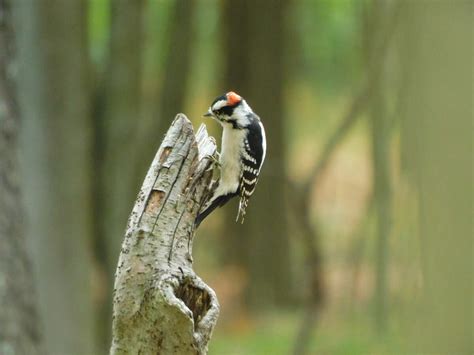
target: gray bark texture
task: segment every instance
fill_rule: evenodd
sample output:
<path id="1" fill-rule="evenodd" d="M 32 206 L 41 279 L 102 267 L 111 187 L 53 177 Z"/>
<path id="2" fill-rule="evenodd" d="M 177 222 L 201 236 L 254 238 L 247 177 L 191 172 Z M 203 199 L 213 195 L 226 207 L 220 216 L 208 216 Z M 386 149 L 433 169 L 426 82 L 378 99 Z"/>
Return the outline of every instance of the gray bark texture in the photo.
<path id="1" fill-rule="evenodd" d="M 0 0 L 0 354 L 36 354 L 41 353 L 39 328 L 33 283 L 31 263 L 26 249 L 25 232 L 23 227 L 24 221 L 24 215 L 21 203 L 18 156 L 18 144 L 19 118 L 17 104 L 12 75 L 13 39 L 11 20 L 10 1 Z"/>
<path id="2" fill-rule="evenodd" d="M 209 197 L 212 174 L 212 160 L 207 158 L 216 152 L 215 140 L 208 135 L 204 125 L 200 127 L 195 137 L 190 121 L 181 113 L 175 119 L 149 169 L 130 216 L 116 272 L 113 318 L 113 339 L 110 354 L 207 354 L 207 345 L 220 312 L 215 292 L 195 274 L 192 268 L 192 244 L 195 231 L 194 220 L 201 207 Z"/>

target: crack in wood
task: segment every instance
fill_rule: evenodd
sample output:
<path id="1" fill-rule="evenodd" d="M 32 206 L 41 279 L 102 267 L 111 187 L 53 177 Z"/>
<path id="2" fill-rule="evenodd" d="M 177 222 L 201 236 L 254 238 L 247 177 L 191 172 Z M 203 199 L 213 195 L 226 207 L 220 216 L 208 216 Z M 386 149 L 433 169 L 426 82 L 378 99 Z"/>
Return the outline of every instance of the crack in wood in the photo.
<path id="1" fill-rule="evenodd" d="M 192 243 L 194 235 L 194 222 L 200 205 L 209 193 L 211 174 L 208 162 L 200 158 L 214 152 L 216 147 L 202 125 L 198 132 L 198 136 L 194 136 L 191 124 L 184 115 L 177 115 L 148 171 L 130 217 L 118 264 L 115 283 L 112 354 L 147 353 L 205 354 L 210 337 L 219 313 L 219 307 L 216 295 L 192 270 Z"/>
<path id="2" fill-rule="evenodd" d="M 186 162 L 186 156 L 188 155 L 191 148 L 191 144 L 187 149 L 187 153 L 181 161 L 181 163 L 175 178 L 174 179 L 168 193 L 165 198 L 165 200 L 162 205 L 158 214 L 155 219 L 151 232 L 152 235 L 161 214 L 167 202 L 173 191 L 174 187 L 176 183 L 179 179 L 181 172 Z M 186 136 L 183 143 L 186 143 L 187 139 L 186 140 Z"/>
<path id="3" fill-rule="evenodd" d="M 186 208 L 184 208 L 180 215 L 173 232 L 172 237 L 170 249 L 168 257 L 168 265 L 172 264 L 171 263 L 171 259 L 174 249 L 174 242 L 177 231 L 178 228 L 182 219 L 182 218 L 186 211 Z"/>

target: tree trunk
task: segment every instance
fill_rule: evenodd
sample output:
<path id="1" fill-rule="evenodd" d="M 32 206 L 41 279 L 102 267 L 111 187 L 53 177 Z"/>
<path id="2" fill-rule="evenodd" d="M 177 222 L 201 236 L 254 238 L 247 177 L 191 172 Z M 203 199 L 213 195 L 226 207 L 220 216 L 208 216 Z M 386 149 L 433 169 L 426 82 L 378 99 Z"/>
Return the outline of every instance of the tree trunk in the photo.
<path id="1" fill-rule="evenodd" d="M 386 328 L 388 315 L 388 279 L 389 247 L 388 243 L 391 229 L 392 207 L 390 172 L 390 135 L 388 131 L 388 117 L 383 100 L 383 87 L 381 81 L 374 85 L 375 92 L 373 98 L 370 112 L 372 147 L 372 161 L 376 223 L 376 263 L 375 268 L 376 272 L 375 307 L 375 311 L 376 329 L 382 333 Z"/>
<path id="2" fill-rule="evenodd" d="M 414 158 L 415 174 L 419 195 L 421 251 L 423 266 L 423 304 L 415 303 L 412 310 L 407 313 L 407 337 L 412 343 L 413 353 L 464 354 L 474 354 L 473 333 L 473 284 L 472 280 L 473 262 L 473 220 L 472 216 L 473 196 L 472 142 L 473 92 L 472 68 L 473 58 L 472 28 L 474 11 L 472 1 L 432 2 L 427 7 L 424 2 L 404 1 L 400 41 L 407 75 L 404 91 L 404 122 L 414 134 L 404 137 L 410 141 L 409 147 L 413 147 L 410 153 Z"/>
<path id="3" fill-rule="evenodd" d="M 192 49 L 194 33 L 194 17 L 196 5 L 196 0 L 178 0 L 174 3 L 173 16 L 169 23 L 168 35 L 166 37 L 168 42 L 165 48 L 165 59 L 163 71 L 163 81 L 159 91 L 160 93 L 156 99 L 156 106 L 153 107 L 154 114 L 150 117 L 145 117 L 140 127 L 138 146 L 138 153 L 136 157 L 136 171 L 143 171 L 148 165 L 150 160 L 154 153 L 153 146 L 150 142 L 155 142 L 162 137 L 170 123 L 168 120 L 183 108 L 190 76 L 189 73 L 192 61 Z"/>
<path id="4" fill-rule="evenodd" d="M 286 40 L 285 13 L 288 9 L 288 2 L 284 0 L 270 2 L 245 0 L 240 3 L 238 10 L 230 0 L 226 3 L 223 17 L 227 24 L 223 40 L 224 45 L 228 54 L 227 59 L 225 80 L 226 90 L 232 89 L 244 96 L 255 111 L 261 118 L 266 130 L 268 148 L 266 158 L 255 193 L 250 203 L 244 225 L 234 224 L 226 226 L 227 259 L 243 265 L 248 274 L 249 284 L 247 299 L 249 304 L 257 307 L 287 304 L 291 296 L 291 273 L 288 232 L 286 218 L 288 214 L 286 196 L 285 176 L 286 148 L 284 133 L 284 81 L 286 69 L 285 60 Z M 226 210 L 228 220 L 233 220 L 237 209 L 234 201 Z"/>
<path id="5" fill-rule="evenodd" d="M 196 6 L 196 0 L 177 0 L 175 6 L 173 20 L 170 24 L 167 48 L 165 59 L 163 84 L 161 90 L 160 96 L 157 101 L 157 111 L 160 135 L 164 133 L 169 123 L 168 119 L 181 109 L 184 105 L 185 95 L 189 80 L 189 73 L 191 64 L 194 32 L 194 14 Z"/>
<path id="6" fill-rule="evenodd" d="M 12 75 L 12 64 L 14 52 L 14 43 L 11 22 L 11 6 L 8 0 L 0 0 L 0 7 L 0 325 L 0 354 L 37 354 L 41 352 L 39 324 L 37 319 L 36 300 L 33 284 L 32 269 L 26 247 L 23 212 L 21 201 L 18 156 L 18 146 L 19 116 L 16 95 Z"/>
<path id="7" fill-rule="evenodd" d="M 94 180 L 95 185 L 95 217 L 96 233 L 94 242 L 97 260 L 103 263 L 103 271 L 107 278 L 107 292 L 99 308 L 100 315 L 98 321 L 99 338 L 103 350 L 108 349 L 110 342 L 110 328 L 113 279 L 120 248 L 120 239 L 116 236 L 123 233 L 129 205 L 133 202 L 138 184 L 134 169 L 125 169 L 123 163 L 134 161 L 137 123 L 140 119 L 142 50 L 141 46 L 142 40 L 144 0 L 119 0 L 111 3 L 111 33 L 107 63 L 107 68 L 102 86 L 99 88 L 97 114 L 94 120 L 96 127 L 95 151 L 96 163 L 95 171 L 99 171 L 98 178 Z"/>
<path id="8" fill-rule="evenodd" d="M 104 112 L 100 129 L 99 144 L 103 144 L 100 150 L 103 155 L 103 159 L 99 165 L 101 181 L 101 195 L 100 211 L 103 223 L 101 231 L 106 240 L 107 256 L 106 254 L 108 269 L 114 271 L 120 249 L 120 241 L 115 237 L 124 231 L 125 225 L 120 224 L 127 216 L 127 207 L 133 200 L 135 193 L 134 171 L 124 171 L 123 162 L 127 162 L 134 158 L 133 142 L 135 138 L 135 129 L 140 116 L 141 84 L 141 55 L 143 0 L 137 1 L 120 0 L 112 3 L 112 23 L 107 70 L 104 88 Z"/>
<path id="9" fill-rule="evenodd" d="M 390 173 L 390 147 L 391 143 L 390 122 L 386 104 L 385 63 L 386 53 L 380 50 L 388 39 L 384 35 L 390 22 L 390 16 L 396 15 L 389 10 L 387 1 L 379 0 L 372 0 L 366 12 L 364 37 L 365 43 L 365 53 L 367 75 L 371 84 L 371 92 L 369 114 L 372 151 L 373 186 L 376 223 L 375 276 L 375 323 L 377 331 L 382 332 L 386 329 L 388 314 L 388 282 L 389 246 L 388 242 L 391 230 L 392 204 Z M 392 8 L 396 8 L 395 4 Z"/>
<path id="10" fill-rule="evenodd" d="M 147 174 L 129 219 L 116 274 L 114 305 L 112 354 L 207 354 L 207 345 L 218 317 L 219 307 L 215 293 L 192 270 L 192 244 L 194 236 L 194 219 L 210 193 L 208 186 L 212 177 L 211 161 L 203 157 L 214 154 L 216 147 L 213 141 L 208 135 L 203 125 L 194 137 L 191 122 L 183 115 L 178 115 L 168 132 Z"/>
<path id="11" fill-rule="evenodd" d="M 89 244 L 92 233 L 91 183 L 92 163 L 90 113 L 88 78 L 86 1 L 75 1 L 44 0 L 40 1 L 15 1 L 17 18 L 15 24 L 18 30 L 19 46 L 19 68 L 18 72 L 21 115 L 23 119 L 22 141 L 26 207 L 28 215 L 29 239 L 33 251 L 34 275 L 37 280 L 40 314 L 45 325 L 44 332 L 47 352 L 53 354 L 90 354 L 94 352 L 91 283 L 91 262 Z"/>
<path id="12" fill-rule="evenodd" d="M 226 0 L 222 7 L 220 19 L 221 19 L 222 35 L 221 41 L 222 51 L 225 55 L 224 59 L 224 71 L 219 92 L 225 92 L 233 90 L 242 95 L 246 95 L 248 90 L 249 70 L 250 61 L 249 56 L 249 42 L 251 38 L 251 29 L 249 23 L 249 14 L 251 3 L 247 0 L 241 0 L 238 7 L 233 1 Z M 248 251 L 250 234 L 243 233 L 241 224 L 227 223 L 223 228 L 225 232 L 225 240 L 221 254 L 222 261 L 226 266 L 242 268 L 246 273 L 250 272 Z M 234 221 L 239 202 L 231 200 L 224 209 L 225 219 L 230 221 Z M 238 40 L 234 39 L 237 32 Z M 247 216 L 247 222 L 250 216 Z"/>

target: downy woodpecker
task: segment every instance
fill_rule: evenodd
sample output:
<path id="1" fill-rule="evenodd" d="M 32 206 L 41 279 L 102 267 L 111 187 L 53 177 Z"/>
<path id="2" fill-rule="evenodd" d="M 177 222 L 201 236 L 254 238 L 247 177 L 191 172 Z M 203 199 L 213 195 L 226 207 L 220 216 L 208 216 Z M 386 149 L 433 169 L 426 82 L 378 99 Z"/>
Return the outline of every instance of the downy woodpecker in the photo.
<path id="1" fill-rule="evenodd" d="M 266 153 L 266 143 L 265 130 L 259 117 L 252 110 L 244 99 L 236 93 L 231 91 L 215 99 L 208 111 L 204 116 L 213 118 L 221 124 L 223 129 L 219 162 L 220 168 L 220 176 L 213 194 L 209 201 L 202 209 L 196 219 L 197 226 L 216 208 L 222 206 L 234 196 L 241 196 L 236 221 L 240 218 L 243 223 L 249 199 L 254 192 Z"/>

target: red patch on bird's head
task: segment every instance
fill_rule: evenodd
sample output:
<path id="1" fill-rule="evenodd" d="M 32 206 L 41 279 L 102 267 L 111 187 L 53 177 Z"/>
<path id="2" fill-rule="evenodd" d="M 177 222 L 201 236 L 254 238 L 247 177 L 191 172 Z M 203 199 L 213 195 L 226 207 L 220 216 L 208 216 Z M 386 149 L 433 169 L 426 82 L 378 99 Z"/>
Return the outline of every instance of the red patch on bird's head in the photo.
<path id="1" fill-rule="evenodd" d="M 233 106 L 241 102 L 242 98 L 242 97 L 235 93 L 236 92 L 231 91 L 226 94 L 227 100 L 227 102 L 229 106 Z"/>

